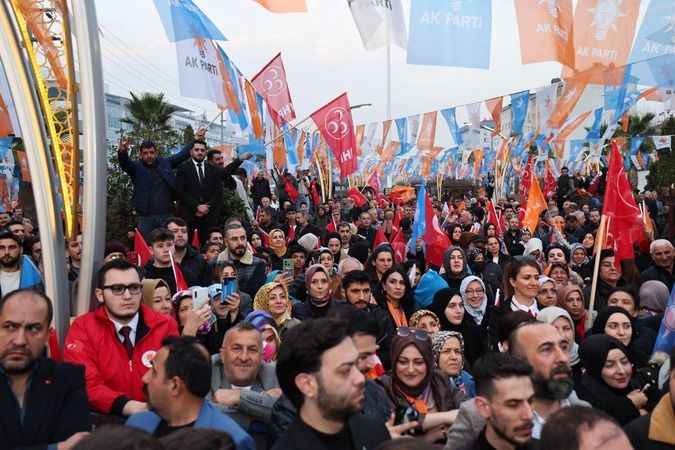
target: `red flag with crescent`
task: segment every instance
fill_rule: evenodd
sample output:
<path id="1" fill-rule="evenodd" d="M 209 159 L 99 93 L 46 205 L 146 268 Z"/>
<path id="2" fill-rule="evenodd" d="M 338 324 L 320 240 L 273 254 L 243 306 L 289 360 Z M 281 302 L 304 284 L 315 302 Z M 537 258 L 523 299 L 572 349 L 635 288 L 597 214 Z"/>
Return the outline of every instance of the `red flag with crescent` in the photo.
<path id="1" fill-rule="evenodd" d="M 340 175 L 342 180 L 357 171 L 357 163 L 354 128 L 349 102 L 346 92 L 323 107 L 312 114 L 311 117 L 320 131 L 325 141 L 330 148 L 340 169 Z"/>
<path id="2" fill-rule="evenodd" d="M 251 82 L 259 94 L 264 97 L 268 106 L 271 115 L 276 125 L 280 128 L 284 122 L 289 122 L 296 118 L 286 77 L 286 74 L 280 52 L 265 66 L 253 78 Z"/>

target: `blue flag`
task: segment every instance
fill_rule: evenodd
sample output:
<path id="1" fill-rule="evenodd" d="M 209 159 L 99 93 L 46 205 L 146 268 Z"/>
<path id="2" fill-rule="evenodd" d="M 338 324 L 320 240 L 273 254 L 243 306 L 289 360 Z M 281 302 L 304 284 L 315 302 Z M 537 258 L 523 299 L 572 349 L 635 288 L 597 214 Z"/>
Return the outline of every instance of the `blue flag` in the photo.
<path id="1" fill-rule="evenodd" d="M 589 139 L 596 139 L 601 137 L 600 130 L 602 122 L 603 108 L 599 108 L 594 111 L 594 120 L 593 124 L 591 128 L 588 132 L 586 138 Z"/>
<path id="2" fill-rule="evenodd" d="M 427 0 L 415 0 L 411 2 L 410 23 L 410 33 L 407 52 L 407 64 L 436 65 L 488 69 L 490 64 L 491 36 L 491 1 L 483 0 L 461 0 L 449 1 Z"/>
<path id="3" fill-rule="evenodd" d="M 675 5 L 672 0 L 651 0 L 647 9 L 630 57 L 628 62 L 634 62 L 656 57 L 672 53 L 675 35 Z"/>
<path id="4" fill-rule="evenodd" d="M 675 344 L 675 286 L 671 293 L 670 299 L 662 320 L 657 338 L 654 347 L 654 352 L 662 352 L 669 353 Z"/>
<path id="5" fill-rule="evenodd" d="M 455 108 L 447 108 L 440 111 L 442 115 L 446 121 L 453 138 L 456 146 L 462 145 L 464 141 L 462 135 L 460 128 L 457 123 L 456 119 Z"/>
<path id="6" fill-rule="evenodd" d="M 512 121 L 512 134 L 515 135 L 522 134 L 524 124 L 527 114 L 529 102 L 529 90 L 510 95 L 511 97 Z"/>
<path id="7" fill-rule="evenodd" d="M 1 138 L 0 139 L 0 160 L 4 160 L 6 157 L 11 148 L 11 145 L 14 139 L 13 137 L 3 137 Z"/>
<path id="8" fill-rule="evenodd" d="M 399 139 L 400 145 L 399 153 L 394 156 L 399 156 L 403 155 L 408 152 L 410 145 L 408 141 L 408 117 L 402 117 L 404 118 L 395 119 L 395 122 Z"/>
<path id="9" fill-rule="evenodd" d="M 425 202 L 426 192 L 425 184 L 422 184 L 417 195 L 417 202 L 412 231 L 412 235 L 410 241 L 410 249 L 411 253 L 416 254 L 416 243 L 418 238 L 424 236 L 426 228 L 426 206 Z"/>
<path id="10" fill-rule="evenodd" d="M 154 0 L 155 5 L 168 38 L 170 42 L 175 42 L 188 39 L 201 38 L 222 41 L 228 41 L 216 26 L 195 4 L 192 0 Z"/>

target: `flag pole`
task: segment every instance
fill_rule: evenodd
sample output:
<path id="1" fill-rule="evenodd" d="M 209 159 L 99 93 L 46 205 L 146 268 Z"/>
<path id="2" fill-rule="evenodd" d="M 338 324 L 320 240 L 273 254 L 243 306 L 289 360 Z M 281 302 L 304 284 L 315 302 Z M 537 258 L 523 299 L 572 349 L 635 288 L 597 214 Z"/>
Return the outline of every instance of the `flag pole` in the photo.
<path id="1" fill-rule="evenodd" d="M 604 244 L 607 225 L 607 216 L 603 214 L 596 235 L 596 239 L 594 252 L 595 252 L 594 266 L 591 289 L 591 296 L 589 302 L 589 307 L 586 319 L 586 328 L 589 329 L 593 326 L 593 314 L 595 303 L 597 284 L 600 262 L 600 255 Z"/>
<path id="2" fill-rule="evenodd" d="M 391 106 L 391 50 L 391 45 L 392 44 L 388 43 L 386 49 L 386 56 L 387 62 L 386 66 L 387 76 L 387 101 L 386 103 L 387 107 L 387 119 L 391 119 L 392 115 Z"/>

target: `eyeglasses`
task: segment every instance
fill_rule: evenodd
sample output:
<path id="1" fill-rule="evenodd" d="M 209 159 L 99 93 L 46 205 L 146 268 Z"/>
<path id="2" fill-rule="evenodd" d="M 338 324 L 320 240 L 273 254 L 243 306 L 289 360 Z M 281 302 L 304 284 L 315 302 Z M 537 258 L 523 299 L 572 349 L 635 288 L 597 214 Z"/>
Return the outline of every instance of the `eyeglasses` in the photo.
<path id="1" fill-rule="evenodd" d="M 466 290 L 465 293 L 470 296 L 478 295 L 482 295 L 485 291 L 482 289 L 478 289 L 474 290 Z"/>
<path id="2" fill-rule="evenodd" d="M 122 284 L 115 284 L 111 285 L 103 286 L 103 289 L 109 289 L 113 295 L 123 295 L 127 289 L 131 295 L 137 295 L 141 293 L 142 289 L 142 284 L 138 283 L 133 283 L 128 285 Z"/>
<path id="3" fill-rule="evenodd" d="M 417 340 L 422 341 L 426 341 L 430 339 L 429 335 L 426 331 L 422 330 L 415 329 L 407 327 L 399 327 L 397 330 L 397 336 L 404 337 L 413 337 Z"/>

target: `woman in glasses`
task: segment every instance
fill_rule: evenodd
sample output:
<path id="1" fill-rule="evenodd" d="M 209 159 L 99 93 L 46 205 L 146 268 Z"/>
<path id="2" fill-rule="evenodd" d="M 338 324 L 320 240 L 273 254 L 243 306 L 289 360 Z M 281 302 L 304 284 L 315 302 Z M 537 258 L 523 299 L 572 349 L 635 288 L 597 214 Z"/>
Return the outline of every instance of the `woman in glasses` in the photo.
<path id="1" fill-rule="evenodd" d="M 383 274 L 379 285 L 375 288 L 374 296 L 378 304 L 383 310 L 388 312 L 389 319 L 392 324 L 394 329 L 403 326 L 408 326 L 408 320 L 413 314 L 415 307 L 413 295 L 409 280 L 407 275 L 400 266 L 395 266 L 387 270 Z"/>
<path id="2" fill-rule="evenodd" d="M 448 379 L 451 385 L 458 389 L 464 394 L 466 399 L 472 398 L 476 395 L 474 379 L 465 368 L 464 347 L 464 340 L 461 334 L 456 332 L 442 331 L 433 335 L 432 340 L 432 346 L 435 362 L 438 368 Z"/>
<path id="3" fill-rule="evenodd" d="M 393 338 L 391 351 L 392 369 L 390 373 L 379 378 L 378 382 L 384 387 L 393 413 L 397 417 L 396 422 L 417 420 L 419 426 L 412 432 L 432 443 L 444 440 L 447 427 L 454 421 L 459 403 L 464 397 L 460 391 L 452 387 L 445 376 L 435 368 L 431 339 L 426 332 L 401 326 Z"/>

